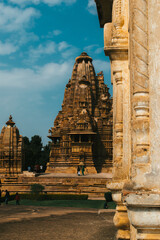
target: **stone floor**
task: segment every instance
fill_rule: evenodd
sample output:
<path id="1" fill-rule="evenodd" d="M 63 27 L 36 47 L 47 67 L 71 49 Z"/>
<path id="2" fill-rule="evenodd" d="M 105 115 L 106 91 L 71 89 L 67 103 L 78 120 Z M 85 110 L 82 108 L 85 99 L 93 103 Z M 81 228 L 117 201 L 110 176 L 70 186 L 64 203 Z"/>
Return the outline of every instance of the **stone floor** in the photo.
<path id="1" fill-rule="evenodd" d="M 66 208 L 44 207 L 20 206 L 9 206 L 0 205 L 0 240 L 29 240 L 27 239 L 36 240 L 72 240 L 110 240 L 114 239 L 115 232 L 115 228 L 113 225 L 113 220 L 114 210 L 101 210 Z"/>

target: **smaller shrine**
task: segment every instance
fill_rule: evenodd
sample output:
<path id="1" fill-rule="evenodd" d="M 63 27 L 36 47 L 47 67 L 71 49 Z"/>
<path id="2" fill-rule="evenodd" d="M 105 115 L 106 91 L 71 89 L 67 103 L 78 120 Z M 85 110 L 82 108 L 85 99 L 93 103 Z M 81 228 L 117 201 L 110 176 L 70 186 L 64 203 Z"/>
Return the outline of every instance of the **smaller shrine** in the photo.
<path id="1" fill-rule="evenodd" d="M 9 119 L 6 123 L 7 126 L 3 126 L 0 136 L 0 174 L 8 176 L 12 176 L 20 174 L 22 171 L 22 165 L 23 167 L 22 158 L 22 137 L 19 133 L 19 129 L 15 126 L 15 122 L 13 120 L 11 114 L 9 118 Z"/>

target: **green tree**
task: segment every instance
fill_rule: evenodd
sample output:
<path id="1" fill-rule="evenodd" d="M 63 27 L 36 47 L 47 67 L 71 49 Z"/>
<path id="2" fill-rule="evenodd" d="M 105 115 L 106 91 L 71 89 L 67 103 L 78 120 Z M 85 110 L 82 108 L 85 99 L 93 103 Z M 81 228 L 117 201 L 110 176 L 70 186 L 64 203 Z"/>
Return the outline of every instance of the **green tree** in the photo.
<path id="1" fill-rule="evenodd" d="M 46 146 L 44 146 L 41 152 L 41 156 L 39 162 L 39 164 L 43 166 L 43 169 L 46 169 L 47 162 L 49 162 L 49 158 L 50 148 L 48 143 Z"/>
<path id="2" fill-rule="evenodd" d="M 40 184 L 35 184 L 31 185 L 31 192 L 34 194 L 38 194 L 44 190 L 44 186 Z"/>
<path id="3" fill-rule="evenodd" d="M 38 164 L 39 164 L 39 162 L 41 157 L 42 145 L 43 147 L 42 142 L 42 140 L 40 136 L 36 135 L 35 135 L 31 138 L 30 145 L 32 153 L 32 162 L 34 166 Z"/>
<path id="4" fill-rule="evenodd" d="M 28 137 L 23 137 L 23 144 L 24 148 L 23 149 L 24 155 L 24 159 L 25 165 L 24 163 L 25 168 L 23 169 L 27 170 L 29 166 L 30 168 L 31 166 L 31 170 L 34 170 L 35 165 L 42 165 L 44 170 L 46 169 L 46 165 L 49 160 L 49 155 L 50 151 L 48 143 L 47 145 L 43 147 L 42 140 L 40 136 L 36 135 L 34 135 L 31 139 L 30 141 Z"/>
<path id="5" fill-rule="evenodd" d="M 25 136 L 24 138 L 23 136 L 23 149 L 24 163 L 24 169 L 27 170 L 30 165 L 31 168 L 32 164 L 32 150 L 31 150 L 29 138 Z"/>

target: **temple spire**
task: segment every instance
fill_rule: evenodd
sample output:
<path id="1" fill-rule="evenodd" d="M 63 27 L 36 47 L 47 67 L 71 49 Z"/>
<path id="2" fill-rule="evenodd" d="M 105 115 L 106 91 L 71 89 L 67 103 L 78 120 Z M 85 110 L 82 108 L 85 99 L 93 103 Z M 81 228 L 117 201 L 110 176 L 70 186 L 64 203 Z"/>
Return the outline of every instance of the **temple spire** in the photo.
<path id="1" fill-rule="evenodd" d="M 76 172 L 78 164 L 82 163 L 81 152 L 84 152 L 83 162 L 88 173 L 95 173 L 103 170 L 108 172 L 108 168 L 112 163 L 112 111 L 111 113 L 112 105 L 112 101 L 109 94 L 107 85 L 104 82 L 104 78 L 103 74 L 96 75 L 92 62 L 92 58 L 85 52 L 82 52 L 81 55 L 76 58 L 71 78 L 66 86 L 63 100 L 62 109 L 58 114 L 54 122 L 54 126 L 51 131 L 49 137 L 52 141 L 50 156 L 50 160 L 47 169 L 48 172 L 65 172 L 67 173 Z"/>

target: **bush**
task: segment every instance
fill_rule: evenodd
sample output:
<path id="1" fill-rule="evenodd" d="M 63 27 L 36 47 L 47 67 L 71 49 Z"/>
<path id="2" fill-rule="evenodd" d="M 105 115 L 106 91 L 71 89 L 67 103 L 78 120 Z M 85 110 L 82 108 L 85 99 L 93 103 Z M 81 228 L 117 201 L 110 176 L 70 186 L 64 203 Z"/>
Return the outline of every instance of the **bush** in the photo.
<path id="1" fill-rule="evenodd" d="M 113 201 L 112 198 L 112 193 L 110 192 L 106 192 L 104 195 L 105 198 L 107 202 L 112 202 Z"/>
<path id="2" fill-rule="evenodd" d="M 48 200 L 86 200 L 88 199 L 88 195 L 86 194 L 79 195 L 73 194 L 20 194 L 20 198 L 22 199 L 35 200 L 41 200 L 39 201 Z"/>
<path id="3" fill-rule="evenodd" d="M 44 186 L 43 186 L 40 184 L 34 184 L 32 185 L 31 186 L 31 192 L 34 194 L 38 194 L 44 190 Z"/>

